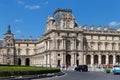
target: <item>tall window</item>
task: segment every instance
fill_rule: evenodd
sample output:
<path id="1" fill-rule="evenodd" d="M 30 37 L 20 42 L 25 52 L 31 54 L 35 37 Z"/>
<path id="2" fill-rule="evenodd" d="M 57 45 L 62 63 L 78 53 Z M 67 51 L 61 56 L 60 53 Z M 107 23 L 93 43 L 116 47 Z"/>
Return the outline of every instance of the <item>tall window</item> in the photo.
<path id="1" fill-rule="evenodd" d="M 118 45 L 119 47 L 119 51 L 120 49 L 120 43 Z"/>
<path id="2" fill-rule="evenodd" d="M 60 36 L 60 33 L 58 33 L 58 36 Z"/>
<path id="3" fill-rule="evenodd" d="M 74 39 L 74 49 L 76 49 L 76 39 Z"/>
<path id="4" fill-rule="evenodd" d="M 18 55 L 20 55 L 21 51 L 21 49 L 18 49 Z"/>
<path id="5" fill-rule="evenodd" d="M 20 43 L 19 42 L 18 47 L 20 47 Z"/>
<path id="6" fill-rule="evenodd" d="M 66 22 L 66 28 L 70 28 L 70 21 L 68 19 Z"/>
<path id="7" fill-rule="evenodd" d="M 107 43 L 105 43 L 105 51 L 107 48 Z"/>
<path id="8" fill-rule="evenodd" d="M 76 49 L 78 49 L 79 45 L 79 41 L 77 41 L 76 45 Z"/>
<path id="9" fill-rule="evenodd" d="M 114 40 L 114 36 L 112 36 L 112 40 Z"/>
<path id="10" fill-rule="evenodd" d="M 57 48 L 60 49 L 60 40 L 57 40 Z"/>
<path id="11" fill-rule="evenodd" d="M 34 47 L 36 47 L 36 44 L 34 44 Z"/>
<path id="12" fill-rule="evenodd" d="M 48 48 L 48 42 L 46 40 L 46 51 Z"/>
<path id="13" fill-rule="evenodd" d="M 66 40 L 66 49 L 69 50 L 70 50 L 71 45 L 70 40 Z"/>
<path id="14" fill-rule="evenodd" d="M 37 53 L 37 49 L 34 49 L 34 53 L 36 54 Z"/>
<path id="15" fill-rule="evenodd" d="M 28 48 L 29 45 L 30 44 L 26 44 Z"/>
<path id="16" fill-rule="evenodd" d="M 29 49 L 26 49 L 26 55 L 29 55 Z"/>
<path id="17" fill-rule="evenodd" d="M 98 50 L 101 50 L 101 43 L 99 41 L 98 46 Z"/>
<path id="18" fill-rule="evenodd" d="M 7 58 L 9 59 L 10 58 L 10 54 L 11 52 L 9 48 L 7 50 Z"/>
<path id="19" fill-rule="evenodd" d="M 115 50 L 115 43 L 112 43 L 112 50 Z"/>
<path id="20" fill-rule="evenodd" d="M 93 35 L 91 35 L 91 40 L 93 40 Z"/>
<path id="21" fill-rule="evenodd" d="M 98 40 L 100 40 L 100 36 L 98 36 Z"/>
<path id="22" fill-rule="evenodd" d="M 91 49 L 92 50 L 93 50 L 94 42 L 92 42 L 90 43 Z"/>
<path id="23" fill-rule="evenodd" d="M 105 36 L 105 40 L 107 40 L 107 36 Z"/>
<path id="24" fill-rule="evenodd" d="M 67 33 L 67 36 L 69 36 L 69 33 Z"/>

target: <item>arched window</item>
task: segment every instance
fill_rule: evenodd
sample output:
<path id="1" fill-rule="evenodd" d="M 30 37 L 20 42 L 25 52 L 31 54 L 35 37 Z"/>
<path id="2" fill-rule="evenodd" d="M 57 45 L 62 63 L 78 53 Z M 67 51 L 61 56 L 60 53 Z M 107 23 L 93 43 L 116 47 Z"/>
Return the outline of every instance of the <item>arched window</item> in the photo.
<path id="1" fill-rule="evenodd" d="M 94 64 L 98 64 L 98 55 L 95 55 L 94 58 Z"/>
<path id="2" fill-rule="evenodd" d="M 111 54 L 109 57 L 109 64 L 113 64 L 113 56 Z"/>
<path id="3" fill-rule="evenodd" d="M 101 62 L 103 64 L 107 63 L 106 62 L 106 56 L 104 55 L 102 55 Z"/>
<path id="4" fill-rule="evenodd" d="M 88 55 L 86 57 L 86 64 L 91 64 L 91 57 L 92 56 Z"/>
<path id="5" fill-rule="evenodd" d="M 28 66 L 30 65 L 30 60 L 31 59 L 27 58 L 25 60 L 25 65 Z"/>
<path id="6" fill-rule="evenodd" d="M 21 65 L 21 60 L 22 59 L 18 58 L 18 65 Z"/>
<path id="7" fill-rule="evenodd" d="M 70 50 L 71 46 L 70 40 L 66 40 L 66 49 L 69 50 Z"/>
<path id="8" fill-rule="evenodd" d="M 120 55 L 117 55 L 116 58 L 116 62 L 119 63 L 120 63 Z"/>

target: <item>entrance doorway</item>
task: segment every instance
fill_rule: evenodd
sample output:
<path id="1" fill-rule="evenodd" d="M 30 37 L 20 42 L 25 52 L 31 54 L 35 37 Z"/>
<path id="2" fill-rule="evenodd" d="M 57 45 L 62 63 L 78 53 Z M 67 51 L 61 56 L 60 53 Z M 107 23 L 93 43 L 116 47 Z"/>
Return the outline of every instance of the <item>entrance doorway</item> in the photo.
<path id="1" fill-rule="evenodd" d="M 102 55 L 101 62 L 101 64 L 106 64 L 106 56 L 104 55 Z"/>
<path id="2" fill-rule="evenodd" d="M 77 67 L 79 64 L 79 60 L 76 61 Z"/>
<path id="3" fill-rule="evenodd" d="M 98 55 L 95 55 L 94 58 L 94 64 L 96 64 L 97 66 L 98 62 Z"/>
<path id="4" fill-rule="evenodd" d="M 58 60 L 58 62 L 57 66 L 60 67 L 60 60 Z"/>
<path id="5" fill-rule="evenodd" d="M 86 64 L 89 65 L 91 64 L 91 57 L 92 56 L 88 55 L 86 57 Z"/>
<path id="6" fill-rule="evenodd" d="M 113 56 L 111 54 L 109 57 L 109 64 L 113 64 Z"/>
<path id="7" fill-rule="evenodd" d="M 30 59 L 28 58 L 26 58 L 25 63 L 26 66 L 30 66 Z"/>
<path id="8" fill-rule="evenodd" d="M 72 55 L 68 54 L 66 56 L 66 65 L 67 67 L 71 65 L 71 56 Z"/>
<path id="9" fill-rule="evenodd" d="M 21 65 L 21 60 L 22 59 L 18 58 L 18 65 Z"/>

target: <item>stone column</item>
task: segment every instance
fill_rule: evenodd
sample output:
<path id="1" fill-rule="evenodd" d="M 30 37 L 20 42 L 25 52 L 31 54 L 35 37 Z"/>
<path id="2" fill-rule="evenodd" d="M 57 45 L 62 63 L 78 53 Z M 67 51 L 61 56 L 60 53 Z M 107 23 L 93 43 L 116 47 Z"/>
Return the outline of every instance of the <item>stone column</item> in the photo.
<path id="1" fill-rule="evenodd" d="M 94 62 L 94 55 L 92 53 L 91 58 L 91 66 L 93 66 Z"/>
<path id="2" fill-rule="evenodd" d="M 99 54 L 98 64 L 101 65 L 101 54 Z"/>
<path id="3" fill-rule="evenodd" d="M 47 47 L 46 46 L 46 40 L 45 43 L 45 51 Z"/>
<path id="4" fill-rule="evenodd" d="M 66 65 L 66 54 L 64 52 L 62 55 L 62 65 Z"/>
<path id="5" fill-rule="evenodd" d="M 48 51 L 50 48 L 50 44 L 49 46 L 50 42 L 48 39 L 47 43 L 48 41 Z"/>
<path id="6" fill-rule="evenodd" d="M 76 49 L 76 39 L 74 39 L 74 49 Z"/>
<path id="7" fill-rule="evenodd" d="M 108 58 L 108 54 L 106 54 L 106 64 L 108 64 L 109 59 Z"/>
<path id="8" fill-rule="evenodd" d="M 50 55 L 48 53 L 47 55 L 47 62 L 49 66 L 50 62 L 50 57 L 49 59 Z"/>
<path id="9" fill-rule="evenodd" d="M 49 64 L 51 68 L 51 53 L 49 53 Z"/>
<path id="10" fill-rule="evenodd" d="M 61 42 L 61 46 L 60 44 L 61 49 L 64 49 L 63 42 L 64 42 L 62 38 Z"/>
<path id="11" fill-rule="evenodd" d="M 84 64 L 84 57 L 82 51 L 80 54 L 79 52 L 80 61 L 79 59 L 79 64 L 82 65 Z"/>
<path id="12" fill-rule="evenodd" d="M 76 56 L 77 56 L 75 52 L 74 54 L 74 65 L 76 65 L 76 60 L 77 60 Z"/>
<path id="13" fill-rule="evenodd" d="M 75 65 L 74 64 L 74 53 L 72 53 L 71 56 L 71 66 Z"/>
<path id="14" fill-rule="evenodd" d="M 86 64 L 86 55 L 84 55 L 84 64 Z"/>
<path id="15" fill-rule="evenodd" d="M 63 39 L 62 42 L 62 49 L 65 49 L 65 39 Z"/>
<path id="16" fill-rule="evenodd" d="M 64 44 L 63 42 L 64 48 L 65 50 L 66 48 L 66 40 L 64 38 Z"/>
<path id="17" fill-rule="evenodd" d="M 71 58 L 71 66 L 77 65 L 76 64 L 76 53 L 72 53 Z"/>
<path id="18" fill-rule="evenodd" d="M 117 64 L 116 63 L 116 55 L 114 53 L 113 58 L 113 65 Z"/>
<path id="19" fill-rule="evenodd" d="M 48 62 L 48 58 L 46 53 L 46 68 L 47 66 Z"/>

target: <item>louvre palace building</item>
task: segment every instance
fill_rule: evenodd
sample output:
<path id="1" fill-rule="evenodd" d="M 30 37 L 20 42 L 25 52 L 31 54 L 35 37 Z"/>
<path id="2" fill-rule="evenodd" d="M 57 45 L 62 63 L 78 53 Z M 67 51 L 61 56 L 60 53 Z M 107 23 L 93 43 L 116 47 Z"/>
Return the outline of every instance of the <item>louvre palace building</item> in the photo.
<path id="1" fill-rule="evenodd" d="M 120 28 L 115 29 L 111 29 L 107 26 L 103 27 L 100 26 L 96 27 L 93 25 L 89 27 L 87 25 L 81 26 L 83 25 L 78 26 L 72 13 L 72 10 L 68 9 L 61 9 L 59 8 L 54 12 L 52 17 L 48 17 L 46 21 L 46 29 L 43 36 L 39 39 L 33 40 L 31 36 L 30 39 L 24 39 L 24 37 L 23 37 L 20 39 L 15 39 L 15 34 L 11 32 L 10 25 L 8 26 L 8 30 L 5 31 L 7 31 L 4 35 L 3 39 L 1 40 L 0 41 L 0 64 L 19 65 L 39 66 L 49 67 L 66 66 L 70 67 L 75 65 L 86 64 L 90 66 L 95 66 L 107 64 L 115 64 L 119 62 L 120 62 Z"/>

